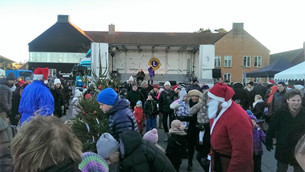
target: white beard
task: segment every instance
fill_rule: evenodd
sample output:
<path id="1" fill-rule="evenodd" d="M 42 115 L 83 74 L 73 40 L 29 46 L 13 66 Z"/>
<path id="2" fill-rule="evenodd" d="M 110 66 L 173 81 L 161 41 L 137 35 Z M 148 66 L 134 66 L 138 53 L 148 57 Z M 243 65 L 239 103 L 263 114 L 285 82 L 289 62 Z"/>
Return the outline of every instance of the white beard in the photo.
<path id="1" fill-rule="evenodd" d="M 208 105 L 208 112 L 207 114 L 209 119 L 214 119 L 216 117 L 218 109 L 219 101 L 214 99 L 211 99 L 207 105 Z"/>

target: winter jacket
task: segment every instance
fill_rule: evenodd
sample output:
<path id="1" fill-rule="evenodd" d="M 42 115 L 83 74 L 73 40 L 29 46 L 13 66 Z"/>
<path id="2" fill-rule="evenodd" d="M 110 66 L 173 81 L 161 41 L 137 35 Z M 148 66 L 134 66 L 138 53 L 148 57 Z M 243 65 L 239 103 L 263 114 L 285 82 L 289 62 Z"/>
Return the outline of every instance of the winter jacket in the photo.
<path id="1" fill-rule="evenodd" d="M 187 144 L 186 135 L 177 135 L 179 134 L 172 133 L 169 138 L 168 141 L 168 143 L 166 149 L 166 156 L 170 157 L 172 156 L 176 156 L 180 159 L 187 157 L 187 151 L 186 153 L 187 148 Z"/>
<path id="2" fill-rule="evenodd" d="M 209 119 L 207 115 L 207 101 L 208 95 L 207 97 L 208 90 L 204 91 L 202 98 L 200 98 L 198 103 L 193 106 L 192 107 L 190 110 L 190 115 L 192 116 L 197 113 L 197 128 L 198 126 L 200 130 L 203 130 L 204 126 L 209 123 Z"/>
<path id="3" fill-rule="evenodd" d="M 245 89 L 247 96 L 247 103 L 246 104 L 251 107 L 252 107 L 252 103 L 253 105 L 255 95 L 253 95 L 253 87 L 249 88 L 250 87 L 246 87 Z"/>
<path id="4" fill-rule="evenodd" d="M 169 90 L 163 90 L 160 95 L 159 100 L 159 107 L 160 107 L 159 109 L 161 113 L 167 113 L 174 112 L 172 111 L 174 110 L 170 109 L 170 105 L 174 100 L 174 90 L 173 92 L 170 88 Z"/>
<path id="5" fill-rule="evenodd" d="M 285 108 L 275 113 L 275 114 L 272 118 L 268 130 L 266 138 L 266 146 L 270 146 L 269 147 L 273 146 L 273 142 L 272 138 L 275 137 L 277 141 L 276 142 L 275 158 L 279 161 L 284 163 L 291 164 L 295 164 L 296 162 L 294 156 L 294 149 L 298 141 L 305 132 L 304 123 L 305 125 L 305 111 L 303 107 L 298 114 L 293 118 L 288 109 L 289 108 Z"/>
<path id="6" fill-rule="evenodd" d="M 255 97 L 255 95 L 259 95 L 263 98 L 264 98 L 267 90 L 267 88 L 261 84 L 257 84 L 256 87 L 255 85 L 252 91 L 252 93 Z"/>
<path id="7" fill-rule="evenodd" d="M 12 92 L 10 88 L 8 86 L 8 81 L 5 79 L 1 79 L 0 82 L 0 113 L 2 112 L 6 112 L 6 113 L 10 112 L 12 105 Z"/>
<path id="8" fill-rule="evenodd" d="M 21 124 L 25 121 L 32 116 L 34 116 L 34 113 L 39 110 L 39 115 L 46 116 L 52 115 L 54 110 L 54 99 L 49 89 L 42 81 L 34 81 L 34 82 L 27 86 L 25 88 L 22 93 L 19 108 L 19 112 L 21 115 L 20 124 Z"/>
<path id="9" fill-rule="evenodd" d="M 72 117 L 75 118 L 81 111 L 81 110 L 78 106 L 79 102 L 79 98 L 78 97 L 74 97 L 71 102 L 72 110 Z"/>
<path id="10" fill-rule="evenodd" d="M 265 143 L 265 140 L 266 136 L 262 129 L 260 127 L 256 126 L 253 129 L 253 154 L 256 155 L 262 155 L 263 153 L 262 143 Z"/>
<path id="11" fill-rule="evenodd" d="M 135 106 L 137 101 L 140 100 L 142 102 L 144 102 L 144 97 L 141 91 L 137 90 L 137 91 L 130 90 L 132 91 L 129 91 L 126 98 L 130 101 L 130 108 L 133 109 L 134 109 Z"/>
<path id="12" fill-rule="evenodd" d="M 260 100 L 253 103 L 253 112 L 254 116 L 258 119 L 260 119 L 264 118 L 265 114 L 264 110 L 266 109 L 264 108 L 268 106 L 266 102 L 262 100 Z"/>
<path id="13" fill-rule="evenodd" d="M 0 167 L 2 168 L 1 170 L 7 171 L 9 172 L 13 171 L 13 161 L 11 155 L 9 146 L 11 141 L 13 138 L 13 134 L 12 129 L 8 123 L 3 119 L 0 116 Z"/>
<path id="14" fill-rule="evenodd" d="M 149 84 L 147 88 L 141 88 L 140 90 L 144 98 L 144 100 L 146 100 L 148 96 L 149 92 L 154 88 L 150 85 Z"/>
<path id="15" fill-rule="evenodd" d="M 129 104 L 126 100 L 122 99 L 118 96 L 116 101 L 112 108 L 106 113 L 106 114 L 110 115 L 109 119 L 109 123 L 110 133 L 114 138 L 118 140 L 119 138 L 119 134 L 125 131 L 132 130 L 138 131 L 137 123 L 135 118 L 133 114 L 129 108 Z"/>
<path id="16" fill-rule="evenodd" d="M 158 112 L 157 105 L 155 101 L 153 100 L 146 100 L 146 102 L 144 104 L 144 114 L 146 117 L 147 118 L 153 118 L 157 116 Z"/>
<path id="17" fill-rule="evenodd" d="M 142 71 L 141 73 L 140 71 L 136 74 L 137 80 L 143 80 L 145 76 L 145 73 Z"/>
<path id="18" fill-rule="evenodd" d="M 233 88 L 233 89 L 235 93 L 233 97 L 232 98 L 233 101 L 239 100 L 240 101 L 240 105 L 245 109 L 248 109 L 248 95 L 246 90 L 244 89 L 242 84 L 240 83 L 235 83 L 232 88 Z"/>
<path id="19" fill-rule="evenodd" d="M 133 113 L 135 118 L 137 122 L 137 123 L 141 123 L 143 121 L 144 117 L 143 112 L 143 108 L 141 107 L 142 108 L 134 107 L 134 112 Z"/>
<path id="20" fill-rule="evenodd" d="M 175 172 L 175 170 L 168 158 L 164 154 L 163 152 L 150 142 L 146 140 L 143 140 L 139 133 L 132 131 L 128 131 L 120 134 L 120 150 L 122 159 L 120 160 L 121 170 L 119 171 L 126 172 Z"/>
<path id="21" fill-rule="evenodd" d="M 245 111 L 238 105 L 233 101 L 231 106 L 222 114 L 215 124 L 214 128 L 212 128 L 214 120 L 210 120 L 211 130 L 211 146 L 214 154 L 212 159 L 216 165 L 217 159 L 222 163 L 222 168 L 227 170 L 227 172 L 251 172 L 253 169 L 253 126 L 251 121 L 249 117 Z"/>
<path id="22" fill-rule="evenodd" d="M 156 103 L 160 102 L 159 101 L 157 98 L 159 93 L 152 90 L 149 92 L 151 93 L 153 98 Z"/>
<path id="23" fill-rule="evenodd" d="M 285 103 L 285 99 L 284 96 L 286 92 L 285 90 L 281 92 L 277 91 L 274 93 L 272 103 L 271 110 L 272 114 L 274 114 L 282 108 Z"/>
<path id="24" fill-rule="evenodd" d="M 65 97 L 64 90 L 61 85 L 61 87 L 59 88 L 55 87 L 51 89 L 51 92 L 54 98 L 54 115 L 58 115 L 56 116 L 60 117 L 65 114 L 62 114 L 62 107 L 65 103 Z"/>
<path id="25" fill-rule="evenodd" d="M 155 72 L 153 68 L 151 67 L 149 68 L 148 69 L 149 75 L 150 77 L 155 76 Z"/>

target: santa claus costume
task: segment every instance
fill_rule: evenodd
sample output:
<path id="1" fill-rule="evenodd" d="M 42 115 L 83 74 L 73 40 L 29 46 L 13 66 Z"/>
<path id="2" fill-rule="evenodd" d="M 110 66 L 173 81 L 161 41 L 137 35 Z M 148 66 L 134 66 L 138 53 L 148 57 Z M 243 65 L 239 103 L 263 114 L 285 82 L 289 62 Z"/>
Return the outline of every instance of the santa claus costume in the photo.
<path id="1" fill-rule="evenodd" d="M 219 172 L 253 172 L 253 126 L 251 120 L 245 111 L 237 104 L 231 99 L 235 93 L 234 93 L 233 89 L 222 83 L 218 83 L 209 91 L 208 96 L 210 97 L 210 101 L 217 101 L 217 107 L 220 106 L 218 109 L 217 116 L 213 116 L 209 114 L 211 130 L 210 129 L 211 139 L 211 145 L 212 149 L 211 154 L 211 162 L 210 171 Z"/>
<path id="2" fill-rule="evenodd" d="M 48 87 L 44 83 L 48 78 L 48 72 L 49 74 L 48 68 L 36 68 L 33 73 L 34 75 L 33 82 L 26 87 L 25 88 L 22 93 L 19 108 L 19 113 L 21 114 L 20 125 L 36 114 L 47 116 L 52 115 L 54 110 L 54 99 Z"/>

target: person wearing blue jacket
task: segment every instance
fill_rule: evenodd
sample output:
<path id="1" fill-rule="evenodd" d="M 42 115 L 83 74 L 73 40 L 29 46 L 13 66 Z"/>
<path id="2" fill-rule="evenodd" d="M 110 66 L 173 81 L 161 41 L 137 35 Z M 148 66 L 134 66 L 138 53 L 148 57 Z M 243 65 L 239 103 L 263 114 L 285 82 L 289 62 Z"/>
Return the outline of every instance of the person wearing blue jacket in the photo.
<path id="1" fill-rule="evenodd" d="M 54 108 L 54 99 L 47 85 L 43 83 L 45 79 L 46 81 L 48 77 L 48 68 L 36 68 L 34 71 L 34 75 L 33 82 L 30 84 L 23 90 L 19 106 L 19 112 L 21 115 L 20 124 L 21 126 L 23 122 L 28 121 L 30 117 L 35 116 L 35 114 L 37 114 L 45 116 L 49 116 L 53 114 Z"/>
<path id="2" fill-rule="evenodd" d="M 126 131 L 131 130 L 139 131 L 138 130 L 137 123 L 135 118 L 129 107 L 129 102 L 125 99 L 121 99 L 115 91 L 111 88 L 106 88 L 99 93 L 97 97 L 97 101 L 98 101 L 100 105 L 100 109 L 106 114 L 109 115 L 109 125 L 110 133 L 115 139 L 119 140 L 119 134 Z"/>

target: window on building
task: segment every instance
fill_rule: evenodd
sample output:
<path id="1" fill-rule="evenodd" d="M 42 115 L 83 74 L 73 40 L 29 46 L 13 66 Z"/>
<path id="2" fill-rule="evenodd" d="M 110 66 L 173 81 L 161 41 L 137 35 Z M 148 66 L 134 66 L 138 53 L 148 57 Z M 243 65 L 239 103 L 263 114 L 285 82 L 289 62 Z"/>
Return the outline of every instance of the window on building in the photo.
<path id="1" fill-rule="evenodd" d="M 49 76 L 51 77 L 56 76 L 56 69 L 49 69 Z"/>
<path id="2" fill-rule="evenodd" d="M 254 67 L 261 67 L 262 65 L 262 57 L 260 56 L 255 56 L 254 59 Z"/>
<path id="3" fill-rule="evenodd" d="M 85 56 L 85 53 L 70 53 L 52 52 L 30 52 L 30 55 L 29 62 L 38 62 L 55 63 L 79 63 L 81 58 Z"/>
<path id="4" fill-rule="evenodd" d="M 214 66 L 217 67 L 221 67 L 221 56 L 215 56 Z"/>
<path id="5" fill-rule="evenodd" d="M 243 73 L 242 76 L 242 81 L 244 85 L 245 85 L 250 82 L 250 77 L 246 77 L 246 73 Z"/>
<path id="6" fill-rule="evenodd" d="M 224 81 L 229 81 L 230 84 L 231 82 L 231 73 L 224 73 Z"/>
<path id="7" fill-rule="evenodd" d="M 232 67 L 232 56 L 224 56 L 224 67 Z"/>
<path id="8" fill-rule="evenodd" d="M 243 59 L 243 67 L 251 67 L 251 57 L 249 56 L 244 56 Z"/>

